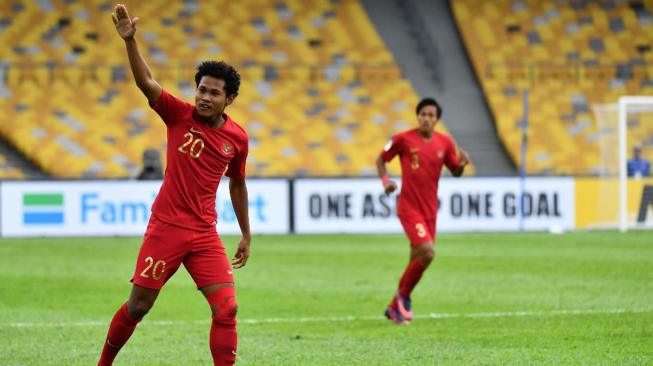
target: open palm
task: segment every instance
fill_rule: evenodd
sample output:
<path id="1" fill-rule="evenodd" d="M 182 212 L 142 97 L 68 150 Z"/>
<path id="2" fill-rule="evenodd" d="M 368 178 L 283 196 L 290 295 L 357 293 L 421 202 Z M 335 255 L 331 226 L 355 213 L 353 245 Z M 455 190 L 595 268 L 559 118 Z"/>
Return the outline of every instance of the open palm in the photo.
<path id="1" fill-rule="evenodd" d="M 139 20 L 139 17 L 130 18 L 125 5 L 119 4 L 115 6 L 115 11 L 112 15 L 112 19 L 115 26 L 121 38 L 126 40 L 132 38 L 136 31 L 136 25 Z"/>

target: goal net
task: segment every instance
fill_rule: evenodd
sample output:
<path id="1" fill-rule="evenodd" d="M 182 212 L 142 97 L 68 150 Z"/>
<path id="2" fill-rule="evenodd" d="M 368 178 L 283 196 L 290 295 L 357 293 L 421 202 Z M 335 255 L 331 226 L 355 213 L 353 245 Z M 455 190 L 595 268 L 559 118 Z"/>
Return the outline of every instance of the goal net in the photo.
<path id="1" fill-rule="evenodd" d="M 593 105 L 593 111 L 596 123 L 596 132 L 593 136 L 598 148 L 598 155 L 590 176 L 577 179 L 576 195 L 578 201 L 577 210 L 577 226 L 581 228 L 618 228 L 623 231 L 634 228 L 653 228 L 653 179 L 650 165 L 653 161 L 653 97 L 645 96 L 624 96 L 615 104 Z"/>

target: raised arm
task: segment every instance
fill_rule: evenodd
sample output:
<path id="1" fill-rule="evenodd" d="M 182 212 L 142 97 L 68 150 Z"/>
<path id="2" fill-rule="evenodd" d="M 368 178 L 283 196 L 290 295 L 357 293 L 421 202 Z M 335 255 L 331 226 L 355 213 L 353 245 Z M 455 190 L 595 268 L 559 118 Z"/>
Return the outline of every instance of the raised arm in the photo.
<path id="1" fill-rule="evenodd" d="M 148 66 L 138 48 L 137 43 L 134 37 L 136 30 L 136 25 L 139 21 L 139 17 L 130 18 L 126 7 L 122 4 L 117 4 L 112 15 L 112 19 L 118 33 L 125 42 L 126 48 L 131 69 L 136 83 L 146 97 L 151 105 L 154 105 L 162 93 L 162 88 L 152 77 L 151 72 Z"/>
<path id="2" fill-rule="evenodd" d="M 242 237 L 238 245 L 237 251 L 232 261 L 232 266 L 235 268 L 240 268 L 246 265 L 249 255 L 251 238 L 248 211 L 248 194 L 246 184 L 244 179 L 240 179 L 230 178 L 229 186 L 232 203 L 241 231 Z"/>

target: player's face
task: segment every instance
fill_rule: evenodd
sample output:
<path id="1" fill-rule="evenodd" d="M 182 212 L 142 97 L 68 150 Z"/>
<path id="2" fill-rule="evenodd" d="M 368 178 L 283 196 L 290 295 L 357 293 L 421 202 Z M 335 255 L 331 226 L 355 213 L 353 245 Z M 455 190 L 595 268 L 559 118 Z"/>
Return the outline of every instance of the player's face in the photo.
<path id="1" fill-rule="evenodd" d="M 418 115 L 418 121 L 419 125 L 418 129 L 422 132 L 428 133 L 432 132 L 438 120 L 437 115 L 437 107 L 429 105 L 424 107 L 423 107 Z"/>
<path id="2" fill-rule="evenodd" d="M 233 96 L 227 96 L 225 89 L 225 82 L 224 80 L 205 75 L 201 79 L 197 87 L 195 99 L 197 112 L 200 116 L 210 118 L 223 113 L 225 107 L 233 102 Z"/>

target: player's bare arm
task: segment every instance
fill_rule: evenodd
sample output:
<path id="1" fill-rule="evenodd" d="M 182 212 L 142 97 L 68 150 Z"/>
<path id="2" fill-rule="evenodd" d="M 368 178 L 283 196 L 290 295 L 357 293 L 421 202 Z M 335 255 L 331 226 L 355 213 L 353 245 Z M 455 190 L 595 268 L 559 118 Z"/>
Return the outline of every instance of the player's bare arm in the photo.
<path id="1" fill-rule="evenodd" d="M 387 172 L 386 163 L 384 159 L 380 157 L 378 157 L 376 162 L 378 175 L 382 181 L 385 193 L 388 195 L 395 191 L 397 189 L 397 185 L 394 181 L 390 180 L 387 176 Z"/>
<path id="2" fill-rule="evenodd" d="M 152 77 L 151 72 L 148 66 L 139 50 L 134 36 L 136 32 L 136 26 L 139 21 L 138 17 L 131 18 L 128 13 L 127 8 L 122 4 L 117 4 L 111 17 L 119 35 L 125 42 L 126 47 L 131 69 L 136 83 L 147 98 L 149 103 L 152 105 L 158 100 L 162 92 L 162 88 Z"/>
<path id="3" fill-rule="evenodd" d="M 235 213 L 241 230 L 242 236 L 232 262 L 232 266 L 236 269 L 245 266 L 249 257 L 250 251 L 251 234 L 250 233 L 248 210 L 248 194 L 246 184 L 244 179 L 237 179 L 231 178 L 229 184 L 230 194 Z"/>
<path id="4" fill-rule="evenodd" d="M 470 159 L 468 154 L 465 150 L 461 149 L 458 149 L 459 163 L 458 167 L 454 168 L 451 172 L 453 176 L 458 177 L 459 177 L 463 174 L 465 166 L 469 165 Z"/>

